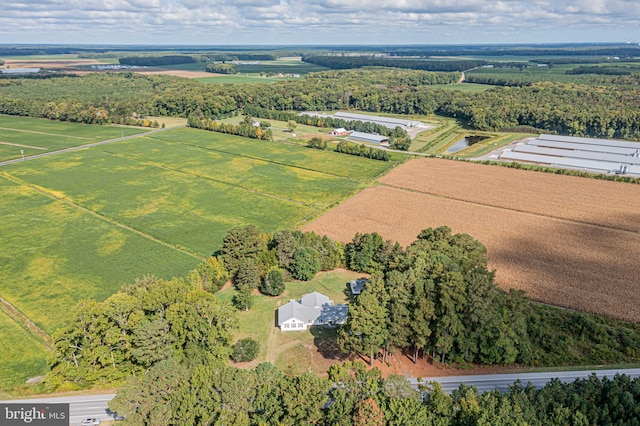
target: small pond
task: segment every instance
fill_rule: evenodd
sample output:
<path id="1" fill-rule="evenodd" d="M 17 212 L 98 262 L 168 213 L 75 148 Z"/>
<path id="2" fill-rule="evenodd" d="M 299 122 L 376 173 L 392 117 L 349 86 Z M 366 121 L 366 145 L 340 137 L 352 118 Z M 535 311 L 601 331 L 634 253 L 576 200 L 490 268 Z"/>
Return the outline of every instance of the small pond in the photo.
<path id="1" fill-rule="evenodd" d="M 453 153 L 464 149 L 475 144 L 476 143 L 483 140 L 487 138 L 486 136 L 465 136 L 449 148 L 446 152 L 449 153 Z"/>

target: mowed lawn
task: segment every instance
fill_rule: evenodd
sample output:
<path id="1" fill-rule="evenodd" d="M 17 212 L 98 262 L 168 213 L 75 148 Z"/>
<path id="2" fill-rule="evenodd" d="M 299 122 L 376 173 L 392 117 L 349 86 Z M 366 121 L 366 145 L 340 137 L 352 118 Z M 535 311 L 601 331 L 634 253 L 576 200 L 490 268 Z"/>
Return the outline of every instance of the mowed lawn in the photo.
<path id="1" fill-rule="evenodd" d="M 340 269 L 329 271 L 321 272 L 312 280 L 307 282 L 295 281 L 285 283 L 286 288 L 282 295 L 276 297 L 254 294 L 254 306 L 248 311 L 239 312 L 240 328 L 236 336 L 238 340 L 249 336 L 260 343 L 260 353 L 256 361 L 266 361 L 274 363 L 286 372 L 293 373 L 301 373 L 306 371 L 310 368 L 317 373 L 326 373 L 327 365 L 331 363 L 332 359 L 322 355 L 324 346 L 335 344 L 335 331 L 320 328 L 316 328 L 311 332 L 282 332 L 277 326 L 277 308 L 293 299 L 298 300 L 304 294 L 316 291 L 328 296 L 336 304 L 349 302 L 346 290 L 350 280 L 364 277 L 361 273 Z M 230 287 L 225 289 L 218 293 L 218 297 L 222 300 L 231 302 L 236 290 Z"/>
<path id="2" fill-rule="evenodd" d="M 21 384 L 25 383 L 26 379 L 44 374 L 47 370 L 46 359 L 46 350 L 42 342 L 14 321 L 6 314 L 0 310 L 0 391 L 9 391 Z"/>
<path id="3" fill-rule="evenodd" d="M 0 161 L 21 158 L 24 150 L 24 156 L 34 155 L 66 148 L 78 146 L 94 142 L 112 139 L 139 134 L 149 131 L 141 128 L 118 126 L 103 126 L 64 122 L 25 117 L 0 115 Z"/>
<path id="4" fill-rule="evenodd" d="M 226 232 L 233 226 L 252 224 L 267 232 L 300 226 L 373 181 L 394 164 L 291 145 L 253 140 L 192 129 L 179 129 L 8 165 L 0 167 L 0 236 L 0 265 L 3 275 L 0 285 L 0 295 L 50 335 L 69 319 L 77 302 L 86 298 L 104 300 L 120 288 L 147 273 L 167 278 L 182 276 L 219 247 Z M 0 345 L 10 345 L 10 339 L 0 336 Z M 40 350 L 34 346 L 32 356 L 38 359 Z"/>

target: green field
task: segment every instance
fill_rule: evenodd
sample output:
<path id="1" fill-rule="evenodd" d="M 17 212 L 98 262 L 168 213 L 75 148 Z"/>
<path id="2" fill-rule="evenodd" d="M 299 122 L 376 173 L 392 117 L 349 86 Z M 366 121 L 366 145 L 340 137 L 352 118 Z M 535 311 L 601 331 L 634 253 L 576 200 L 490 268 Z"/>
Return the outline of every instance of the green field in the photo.
<path id="1" fill-rule="evenodd" d="M 49 334 L 64 324 L 76 303 L 85 298 L 104 300 L 124 285 L 145 274 L 155 274 L 162 277 L 182 276 L 219 247 L 228 229 L 236 225 L 256 224 L 263 232 L 296 227 L 367 185 L 394 164 L 307 148 L 299 145 L 260 141 L 205 131 L 183 128 L 101 145 L 95 147 L 7 165 L 0 168 L 1 232 L 0 263 L 4 278 L 0 282 L 0 295 Z M 34 345 L 27 357 L 42 360 L 42 350 Z M 0 345 L 9 345 L 10 339 L 0 335 Z"/>
<path id="2" fill-rule="evenodd" d="M 99 126 L 14 116 L 0 115 L 0 161 L 19 158 L 23 155 L 20 151 L 24 151 L 24 156 L 34 155 L 66 148 L 78 146 L 100 141 L 119 138 L 139 134 L 148 131 L 139 128 L 120 126 Z"/>
<path id="3" fill-rule="evenodd" d="M 24 384 L 26 379 L 44 374 L 47 370 L 47 366 L 45 361 L 46 351 L 44 344 L 27 330 L 23 328 L 9 317 L 6 313 L 0 310 L 0 391 L 10 391 L 19 385 Z"/>

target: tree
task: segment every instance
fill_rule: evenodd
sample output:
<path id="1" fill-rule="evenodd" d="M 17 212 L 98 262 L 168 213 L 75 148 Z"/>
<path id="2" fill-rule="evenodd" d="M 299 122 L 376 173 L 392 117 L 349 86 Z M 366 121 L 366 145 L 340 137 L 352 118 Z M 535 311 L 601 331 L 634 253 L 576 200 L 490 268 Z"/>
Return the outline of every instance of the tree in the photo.
<path id="1" fill-rule="evenodd" d="M 256 340 L 249 338 L 245 338 L 239 340 L 233 347 L 233 352 L 231 356 L 234 361 L 239 362 L 244 362 L 251 361 L 256 358 L 258 354 L 260 349 L 260 345 Z"/>
<path id="2" fill-rule="evenodd" d="M 170 357 L 175 350 L 174 344 L 176 339 L 170 332 L 170 327 L 168 322 L 163 318 L 159 318 L 149 321 L 145 321 L 134 330 L 133 334 L 131 354 L 136 361 L 145 367 L 149 367 L 155 363 L 161 361 Z"/>
<path id="3" fill-rule="evenodd" d="M 293 133 L 297 127 L 299 125 L 293 120 L 289 120 L 287 123 L 287 127 L 291 133 Z"/>
<path id="4" fill-rule="evenodd" d="M 235 227 L 230 229 L 225 236 L 223 240 L 223 244 L 220 250 L 220 256 L 227 270 L 234 274 L 236 273 L 242 261 L 246 258 L 250 258 L 257 259 L 263 251 L 266 251 L 266 240 L 255 225 L 249 225 L 244 227 Z"/>
<path id="5" fill-rule="evenodd" d="M 306 281 L 311 280 L 320 270 L 320 265 L 319 254 L 315 249 L 308 247 L 299 247 L 295 252 L 291 264 L 291 270 L 292 276 L 296 279 Z"/>
<path id="6" fill-rule="evenodd" d="M 247 311 L 253 306 L 254 300 L 253 296 L 251 292 L 251 289 L 247 287 L 244 287 L 236 293 L 233 298 L 233 303 L 236 308 L 240 310 Z"/>
<path id="7" fill-rule="evenodd" d="M 375 273 L 365 289 L 355 300 L 350 307 L 346 324 L 339 330 L 339 341 L 342 351 L 350 353 L 357 352 L 369 355 L 370 365 L 372 366 L 377 352 L 386 343 L 388 336 L 387 320 L 388 312 L 386 308 L 388 297 L 384 287 L 381 273 Z"/>
<path id="8" fill-rule="evenodd" d="M 228 274 L 222 262 L 212 255 L 206 262 L 200 263 L 195 271 L 194 277 L 202 286 L 206 290 L 214 293 L 220 289 L 224 285 L 228 278 Z"/>
<path id="9" fill-rule="evenodd" d="M 359 403 L 356 408 L 353 418 L 353 426 L 381 426 L 385 425 L 385 418 L 384 414 L 380 409 L 376 401 L 370 397 Z"/>
<path id="10" fill-rule="evenodd" d="M 267 273 L 262 282 L 259 288 L 261 293 L 272 296 L 279 296 L 285 290 L 284 276 L 281 270 L 277 268 L 273 268 Z"/>
<path id="11" fill-rule="evenodd" d="M 242 260 L 239 266 L 234 282 L 236 288 L 240 291 L 247 289 L 252 290 L 258 287 L 260 283 L 260 271 L 255 259 L 249 257 Z"/>
<path id="12" fill-rule="evenodd" d="M 348 269 L 359 272 L 372 272 L 380 267 L 375 258 L 378 252 L 383 246 L 383 239 L 379 234 L 375 233 L 361 234 L 357 232 L 352 241 L 345 246 L 345 258 Z"/>
<path id="13" fill-rule="evenodd" d="M 117 391 L 116 395 L 108 404 L 111 410 L 126 418 L 129 423 L 142 425 L 159 426 L 175 424 L 172 396 L 182 388 L 188 385 L 189 371 L 174 358 L 169 358 L 158 363 L 145 372 L 142 377 L 132 377 Z"/>

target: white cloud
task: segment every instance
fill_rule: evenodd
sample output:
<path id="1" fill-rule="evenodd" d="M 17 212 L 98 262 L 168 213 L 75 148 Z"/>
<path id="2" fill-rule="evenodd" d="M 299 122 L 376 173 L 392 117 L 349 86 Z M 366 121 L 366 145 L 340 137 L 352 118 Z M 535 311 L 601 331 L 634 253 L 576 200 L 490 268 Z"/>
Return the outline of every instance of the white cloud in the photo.
<path id="1" fill-rule="evenodd" d="M 39 0 L 11 2 L 0 0 L 0 40 L 11 43 L 137 43 L 208 44 L 248 43 L 253 44 L 284 43 L 288 44 L 357 43 L 463 43 L 557 41 L 623 41 L 640 38 L 640 1 L 636 0 L 311 0 Z M 420 41 L 426 34 L 430 40 Z"/>

